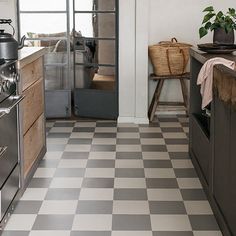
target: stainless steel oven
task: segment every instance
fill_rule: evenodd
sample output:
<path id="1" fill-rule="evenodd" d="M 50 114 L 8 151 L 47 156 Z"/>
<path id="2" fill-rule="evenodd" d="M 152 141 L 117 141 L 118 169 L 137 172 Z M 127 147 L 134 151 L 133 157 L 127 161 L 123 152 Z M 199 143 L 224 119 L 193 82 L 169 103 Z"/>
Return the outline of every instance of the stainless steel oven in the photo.
<path id="1" fill-rule="evenodd" d="M 17 78 L 18 78 L 15 65 L 15 62 L 6 62 L 0 65 L 0 227 L 4 222 L 9 214 L 9 210 L 14 199 L 19 189 L 20 178 L 19 157 L 19 149 L 18 116 L 18 104 L 22 101 L 23 97 L 17 95 L 16 86 Z"/>

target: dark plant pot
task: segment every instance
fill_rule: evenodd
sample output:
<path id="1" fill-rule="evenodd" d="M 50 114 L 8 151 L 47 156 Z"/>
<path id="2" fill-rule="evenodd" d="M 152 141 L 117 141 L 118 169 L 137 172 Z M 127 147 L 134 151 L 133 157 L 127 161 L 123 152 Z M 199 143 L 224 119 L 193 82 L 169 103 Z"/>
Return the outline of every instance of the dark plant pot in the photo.
<path id="1" fill-rule="evenodd" d="M 227 45 L 234 44 L 234 31 L 232 31 L 228 33 L 226 33 L 225 29 L 221 28 L 217 28 L 219 29 L 215 29 L 214 32 L 213 39 L 213 43 L 218 44 L 222 44 Z"/>

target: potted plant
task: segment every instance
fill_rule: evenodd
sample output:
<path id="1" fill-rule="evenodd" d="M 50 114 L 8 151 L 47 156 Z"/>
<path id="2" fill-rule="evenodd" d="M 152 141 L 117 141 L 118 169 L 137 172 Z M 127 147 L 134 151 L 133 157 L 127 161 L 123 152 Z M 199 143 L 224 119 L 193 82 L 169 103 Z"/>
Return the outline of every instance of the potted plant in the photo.
<path id="1" fill-rule="evenodd" d="M 234 44 L 234 31 L 236 28 L 236 12 L 234 8 L 229 8 L 227 13 L 224 14 L 221 10 L 217 14 L 212 6 L 209 6 L 202 11 L 207 13 L 206 14 L 203 19 L 202 24 L 203 25 L 199 30 L 199 34 L 201 39 L 203 37 L 210 31 L 214 31 L 213 39 L 213 43 L 220 44 L 226 44 L 224 45 Z"/>

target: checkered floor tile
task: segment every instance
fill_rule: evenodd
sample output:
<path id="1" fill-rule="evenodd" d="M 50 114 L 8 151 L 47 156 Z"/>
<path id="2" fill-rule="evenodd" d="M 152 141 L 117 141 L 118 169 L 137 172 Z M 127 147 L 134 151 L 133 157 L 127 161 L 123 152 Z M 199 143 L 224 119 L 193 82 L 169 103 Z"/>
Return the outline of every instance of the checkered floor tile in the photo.
<path id="1" fill-rule="evenodd" d="M 36 172 L 29 186 L 15 210 L 6 227 L 3 236 L 115 236 L 221 236 L 219 229 L 194 168 L 188 154 L 188 119 L 184 117 L 160 117 L 156 122 L 149 125 L 119 124 L 113 121 L 47 121 L 47 135 L 48 151 Z"/>

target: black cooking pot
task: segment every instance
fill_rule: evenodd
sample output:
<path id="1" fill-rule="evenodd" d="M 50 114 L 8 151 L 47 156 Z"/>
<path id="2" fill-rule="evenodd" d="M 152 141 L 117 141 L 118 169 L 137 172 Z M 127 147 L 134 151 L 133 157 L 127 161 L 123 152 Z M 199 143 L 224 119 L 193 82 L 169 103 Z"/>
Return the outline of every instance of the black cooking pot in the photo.
<path id="1" fill-rule="evenodd" d="M 23 48 L 24 46 L 24 42 L 26 37 L 24 35 L 21 39 L 19 44 L 13 37 L 15 32 L 15 31 L 12 25 L 11 24 L 11 20 L 0 19 L 0 24 L 7 24 L 11 26 L 13 30 L 13 35 L 8 33 L 5 33 L 4 30 L 0 29 L 0 58 L 2 58 L 6 60 L 17 60 L 18 58 L 18 50 Z"/>

